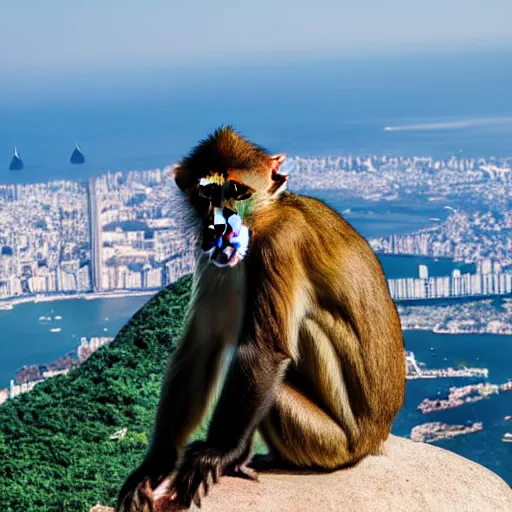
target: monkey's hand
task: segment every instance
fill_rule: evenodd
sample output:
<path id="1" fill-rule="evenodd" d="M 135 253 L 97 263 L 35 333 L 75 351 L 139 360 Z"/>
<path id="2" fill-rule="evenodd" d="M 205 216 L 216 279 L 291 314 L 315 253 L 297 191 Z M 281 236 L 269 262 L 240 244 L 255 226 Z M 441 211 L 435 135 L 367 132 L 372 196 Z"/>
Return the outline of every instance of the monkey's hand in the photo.
<path id="1" fill-rule="evenodd" d="M 169 494 L 173 496 L 176 507 L 188 509 L 193 501 L 197 507 L 201 507 L 201 497 L 207 495 L 211 485 L 218 483 L 219 476 L 226 475 L 253 480 L 257 480 L 257 473 L 247 466 L 251 458 L 250 453 L 250 447 L 238 458 L 234 461 L 229 455 L 223 454 L 203 441 L 196 441 L 188 446 L 184 454 L 181 465 L 174 480 L 169 489 Z"/>
<path id="2" fill-rule="evenodd" d="M 206 497 L 212 483 L 217 483 L 219 478 L 224 472 L 228 465 L 226 457 L 203 441 L 196 441 L 188 446 L 183 456 L 182 462 L 179 468 L 176 476 L 170 487 L 170 495 L 174 494 L 175 503 L 181 508 L 188 509 L 193 501 L 198 508 L 201 506 L 201 489 Z"/>

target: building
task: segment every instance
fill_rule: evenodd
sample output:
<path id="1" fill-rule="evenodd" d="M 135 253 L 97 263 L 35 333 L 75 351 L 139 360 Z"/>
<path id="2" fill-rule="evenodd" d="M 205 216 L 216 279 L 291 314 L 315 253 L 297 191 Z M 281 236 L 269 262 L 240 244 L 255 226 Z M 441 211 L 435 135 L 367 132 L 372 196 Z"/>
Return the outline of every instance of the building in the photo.
<path id="1" fill-rule="evenodd" d="M 88 185 L 89 221 L 89 226 L 91 246 L 91 274 L 92 288 L 95 293 L 103 289 L 102 282 L 103 278 L 102 267 L 103 262 L 102 259 L 102 231 L 99 200 L 97 194 L 95 178 L 90 178 Z"/>

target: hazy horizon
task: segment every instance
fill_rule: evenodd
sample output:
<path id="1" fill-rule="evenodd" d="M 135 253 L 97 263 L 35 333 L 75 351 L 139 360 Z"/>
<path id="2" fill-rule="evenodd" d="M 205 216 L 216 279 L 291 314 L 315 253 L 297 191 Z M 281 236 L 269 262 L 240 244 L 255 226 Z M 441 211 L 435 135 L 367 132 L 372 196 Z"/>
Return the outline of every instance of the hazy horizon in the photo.
<path id="1" fill-rule="evenodd" d="M 368 52 L 377 53 L 384 47 L 390 48 L 408 45 L 408 51 L 431 45 L 470 45 L 485 42 L 512 42 L 509 21 L 512 17 L 512 5 L 509 0 L 490 0 L 483 5 L 480 0 L 432 0 L 426 4 L 405 0 L 389 0 L 385 3 L 373 0 L 340 3 L 335 0 L 295 1 L 293 7 L 270 0 L 251 2 L 228 0 L 213 3 L 202 0 L 175 1 L 155 0 L 145 4 L 131 0 L 104 2 L 92 0 L 84 4 L 58 0 L 49 0 L 42 5 L 34 0 L 24 0 L 17 2 L 4 2 L 1 8 L 0 27 L 0 46 L 10 49 L 0 54 L 0 69 L 7 72 L 32 68 L 49 71 L 69 70 L 75 66 L 91 71 L 114 66 L 200 62 L 222 59 L 252 58 L 266 54 L 299 54 L 307 52 L 313 55 Z"/>
<path id="2" fill-rule="evenodd" d="M 426 5 L 404 0 L 388 0 L 385 4 L 371 0 L 340 4 L 334 0 L 318 0 L 314 3 L 298 0 L 291 7 L 268 0 L 245 2 L 230 0 L 212 4 L 203 0 L 169 2 L 157 0 L 144 4 L 131 0 L 104 2 L 93 0 L 84 4 L 71 3 L 64 0 L 50 0 L 42 6 L 34 0 L 4 3 L 0 8 L 0 77 L 0 103 L 43 100 L 61 96 L 107 95 L 130 94 L 136 89 L 147 94 L 162 93 L 158 89 L 175 89 L 197 81 L 220 80 L 225 73 L 234 81 L 242 79 L 241 73 L 257 75 L 260 69 L 275 70 L 280 75 L 328 62 L 346 64 L 357 62 L 371 66 L 374 61 L 387 62 L 394 59 L 457 59 L 459 55 L 512 55 L 512 34 L 508 24 L 512 17 L 512 3 L 508 0 L 490 0 L 483 6 L 480 0 L 433 0 Z"/>
<path id="3" fill-rule="evenodd" d="M 487 87 L 501 89 L 510 77 L 510 67 L 508 63 L 512 62 L 512 45 L 482 45 L 469 48 L 454 46 L 442 50 L 430 48 L 411 54 L 404 49 L 399 52 L 372 54 L 333 55 L 329 54 L 303 57 L 295 53 L 270 60 L 258 59 L 254 62 L 239 60 L 229 60 L 220 64 L 216 62 L 141 66 L 90 72 L 64 71 L 57 73 L 39 73 L 34 70 L 11 74 L 0 82 L 0 109 L 24 106 L 28 108 L 56 103 L 96 102 L 100 100 L 114 101 L 130 98 L 145 98 L 160 99 L 177 94 L 187 100 L 196 97 L 241 96 L 247 88 L 253 90 L 257 88 L 269 97 L 281 94 L 283 89 L 303 89 L 305 85 L 328 87 L 328 83 L 339 82 L 344 86 L 358 82 L 363 78 L 384 81 L 384 86 L 395 79 L 401 89 L 408 83 L 421 85 L 425 82 L 437 85 L 433 93 L 442 91 L 447 83 L 456 80 L 463 89 L 472 88 L 475 81 L 489 83 Z M 376 83 L 372 85 L 377 92 L 382 84 Z M 495 114 L 512 114 L 510 110 Z M 478 110 L 478 100 L 474 105 Z"/>

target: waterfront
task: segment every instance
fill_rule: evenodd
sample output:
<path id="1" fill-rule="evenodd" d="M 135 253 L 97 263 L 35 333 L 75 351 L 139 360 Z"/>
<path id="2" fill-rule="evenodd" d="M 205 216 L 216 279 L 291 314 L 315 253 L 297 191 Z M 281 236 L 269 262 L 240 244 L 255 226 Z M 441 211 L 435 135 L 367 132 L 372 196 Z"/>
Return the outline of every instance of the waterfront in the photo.
<path id="1" fill-rule="evenodd" d="M 83 295 L 82 299 L 71 298 L 67 295 L 65 300 L 33 302 L 24 302 L 15 304 L 12 310 L 0 310 L 0 324 L 3 329 L 2 341 L 0 345 L 0 387 L 5 387 L 13 376 L 15 371 L 24 365 L 48 363 L 76 348 L 81 336 L 99 336 L 104 335 L 113 336 L 152 295 L 145 295 L 103 298 L 91 293 Z M 434 273 L 448 273 L 454 268 L 460 268 L 460 264 L 445 260 L 434 261 L 427 258 L 418 258 L 383 255 L 380 258 L 387 277 L 412 277 L 417 275 L 418 265 L 427 263 Z M 38 320 L 40 316 L 47 316 L 53 308 L 55 315 L 64 317 L 55 325 L 51 326 Z M 52 327 L 63 328 L 59 333 L 48 331 Z"/>
<path id="2" fill-rule="evenodd" d="M 512 392 L 507 392 L 494 395 L 475 403 L 468 403 L 463 406 L 424 415 L 417 408 L 424 398 L 446 395 L 452 386 L 462 386 L 480 381 L 479 379 L 450 378 L 446 379 L 427 379 L 411 380 L 407 381 L 406 402 L 394 424 L 393 431 L 396 435 L 409 436 L 413 426 L 429 422 L 439 422 L 463 426 L 467 421 L 483 423 L 483 429 L 477 432 L 439 441 L 435 444 L 474 460 L 496 472 L 512 485 L 512 456 L 510 444 L 501 442 L 502 436 L 511 429 L 510 422 L 505 421 L 505 416 L 512 414 Z M 441 368 L 462 366 L 488 368 L 489 374 L 487 381 L 493 384 L 500 384 L 512 378 L 512 336 L 461 334 L 437 334 L 427 331 L 404 331 L 406 348 L 413 351 L 418 361 L 424 363 L 426 368 Z"/>
<path id="3" fill-rule="evenodd" d="M 49 363 L 68 352 L 76 349 L 82 336 L 114 336 L 133 314 L 149 300 L 150 295 L 129 297 L 86 300 L 80 299 L 18 304 L 12 310 L 0 311 L 0 325 L 2 329 L 2 337 L 0 345 L 0 387 L 7 387 L 16 370 L 24 365 Z M 48 316 L 53 309 L 54 316 L 61 316 L 63 319 L 50 322 L 38 320 L 43 316 Z M 52 327 L 61 327 L 61 332 L 49 332 Z"/>

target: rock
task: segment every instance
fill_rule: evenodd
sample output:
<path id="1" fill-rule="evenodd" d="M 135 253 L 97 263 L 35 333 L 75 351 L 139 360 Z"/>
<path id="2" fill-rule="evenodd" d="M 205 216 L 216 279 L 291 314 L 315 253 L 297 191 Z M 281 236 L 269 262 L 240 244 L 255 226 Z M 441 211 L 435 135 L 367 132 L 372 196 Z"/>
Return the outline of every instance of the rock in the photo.
<path id="1" fill-rule="evenodd" d="M 278 472 L 260 473 L 260 482 L 254 482 L 228 477 L 222 478 L 219 484 L 211 488 L 209 495 L 202 500 L 201 512 L 363 512 L 367 511 L 384 512 L 512 512 L 512 489 L 499 477 L 486 468 L 446 450 L 428 444 L 418 443 L 402 438 L 391 436 L 384 446 L 383 455 L 368 457 L 354 467 L 327 474 Z M 189 510 L 200 510 L 194 506 Z"/>

